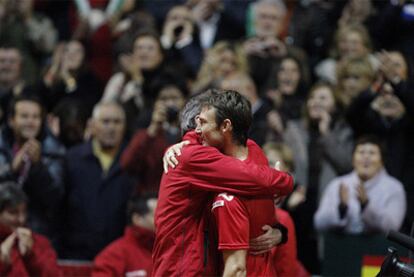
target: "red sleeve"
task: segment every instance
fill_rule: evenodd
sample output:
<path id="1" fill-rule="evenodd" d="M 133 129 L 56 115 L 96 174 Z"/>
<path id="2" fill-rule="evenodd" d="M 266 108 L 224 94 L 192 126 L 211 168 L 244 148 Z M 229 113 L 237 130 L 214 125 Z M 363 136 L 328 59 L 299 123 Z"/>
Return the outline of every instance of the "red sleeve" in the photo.
<path id="1" fill-rule="evenodd" d="M 116 241 L 107 247 L 95 258 L 92 273 L 92 277 L 120 276 L 124 276 L 126 271 L 125 261 L 127 261 L 123 255 L 121 250 L 116 247 Z"/>
<path id="2" fill-rule="evenodd" d="M 196 145 L 192 145 L 186 147 L 180 157 L 183 164 L 183 170 L 188 171 L 191 175 L 191 184 L 198 189 L 220 192 L 225 191 L 234 194 L 245 195 L 249 196 L 254 195 L 272 195 L 274 194 L 285 195 L 291 192 L 293 188 L 293 179 L 289 174 L 273 169 L 268 166 L 251 164 L 247 164 L 237 159 L 222 154 L 216 148 Z"/>
<path id="3" fill-rule="evenodd" d="M 249 249 L 249 219 L 247 210 L 238 198 L 221 192 L 215 199 L 213 203 L 212 210 L 214 216 L 216 220 L 218 233 L 218 250 L 232 250 Z"/>
<path id="4" fill-rule="evenodd" d="M 285 211 L 281 209 L 277 208 L 276 210 L 276 214 L 279 221 L 282 224 L 288 229 L 288 241 L 283 245 L 277 247 L 274 254 L 276 271 L 278 276 L 296 276 L 297 264 L 297 257 L 296 240 L 295 227 L 292 219 L 290 215 Z"/>
<path id="5" fill-rule="evenodd" d="M 32 250 L 29 255 L 23 258 L 24 262 L 29 273 L 32 276 L 51 277 L 62 276 L 62 273 L 57 264 L 57 257 L 56 253 L 47 239 L 42 236 L 37 234 L 33 234 L 34 242 Z"/>
<path id="6" fill-rule="evenodd" d="M 263 151 L 253 140 L 249 139 L 248 138 L 247 144 L 249 152 L 249 157 L 251 154 L 253 162 L 259 165 L 269 165 L 268 159 L 267 158 L 263 152 Z"/>

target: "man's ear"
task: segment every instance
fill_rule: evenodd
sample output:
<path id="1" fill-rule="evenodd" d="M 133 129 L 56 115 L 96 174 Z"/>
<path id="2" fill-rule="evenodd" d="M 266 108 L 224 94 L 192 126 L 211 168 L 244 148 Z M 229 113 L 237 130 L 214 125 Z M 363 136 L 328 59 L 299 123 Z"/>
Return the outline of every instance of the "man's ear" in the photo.
<path id="1" fill-rule="evenodd" d="M 225 132 L 231 132 L 233 128 L 232 123 L 230 119 L 225 119 L 222 124 L 221 127 L 222 131 Z"/>

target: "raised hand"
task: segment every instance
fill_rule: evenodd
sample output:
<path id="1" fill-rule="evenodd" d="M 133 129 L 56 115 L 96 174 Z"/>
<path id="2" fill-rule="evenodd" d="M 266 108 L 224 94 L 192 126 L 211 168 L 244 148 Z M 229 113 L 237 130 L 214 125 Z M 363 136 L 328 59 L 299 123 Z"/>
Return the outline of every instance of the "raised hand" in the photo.
<path id="1" fill-rule="evenodd" d="M 332 120 L 331 116 L 327 111 L 323 110 L 324 111 L 321 111 L 319 123 L 319 130 L 320 134 L 325 135 L 329 133 L 329 128 Z"/>
<path id="2" fill-rule="evenodd" d="M 0 259 L 2 263 L 9 264 L 11 263 L 11 251 L 16 240 L 17 236 L 15 232 L 14 232 L 6 238 L 2 243 L 0 246 Z"/>
<path id="3" fill-rule="evenodd" d="M 37 163 L 40 161 L 41 157 L 41 145 L 39 141 L 33 138 L 34 139 L 29 139 L 25 144 L 24 146 L 27 154 L 32 163 Z"/>
<path id="4" fill-rule="evenodd" d="M 287 205 L 289 209 L 294 209 L 302 203 L 306 201 L 306 188 L 303 186 L 298 186 L 296 190 L 292 192 L 291 196 L 289 197 Z"/>
<path id="5" fill-rule="evenodd" d="M 357 197 L 361 205 L 365 205 L 368 201 L 368 197 L 364 186 L 362 182 L 357 186 Z"/>
<path id="6" fill-rule="evenodd" d="M 18 248 L 21 255 L 24 256 L 31 252 L 33 245 L 34 242 L 31 230 L 30 229 L 19 227 L 21 228 L 17 228 L 16 233 L 18 241 Z"/>

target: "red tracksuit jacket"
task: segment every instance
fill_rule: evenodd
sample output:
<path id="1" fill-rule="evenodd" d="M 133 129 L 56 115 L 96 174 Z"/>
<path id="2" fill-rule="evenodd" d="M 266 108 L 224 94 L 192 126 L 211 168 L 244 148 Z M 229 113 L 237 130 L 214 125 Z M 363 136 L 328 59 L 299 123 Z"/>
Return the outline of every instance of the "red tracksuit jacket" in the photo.
<path id="1" fill-rule="evenodd" d="M 95 259 L 92 274 L 93 277 L 122 276 L 139 276 L 143 277 L 151 275 L 152 267 L 152 261 L 151 256 L 155 235 L 153 231 L 136 226 L 127 226 L 124 235 L 110 244 L 103 250 L 98 255 Z"/>
<path id="2" fill-rule="evenodd" d="M 198 276 L 202 275 L 204 264 L 203 242 L 204 236 L 205 218 L 203 214 L 209 200 L 211 200 L 215 193 L 226 192 L 243 196 L 283 194 L 289 193 L 293 187 L 293 179 L 289 174 L 271 169 L 267 166 L 252 165 L 222 154 L 216 148 L 203 146 L 198 143 L 196 132 L 189 132 L 184 136 L 183 140 L 190 140 L 190 144 L 183 149 L 182 154 L 179 158 L 179 165 L 174 169 L 163 175 L 160 187 L 158 203 L 155 216 L 156 236 L 153 254 L 154 267 L 152 276 L 158 277 L 163 276 Z M 248 144 L 249 151 L 257 151 L 258 146 L 250 140 Z"/>
<path id="3" fill-rule="evenodd" d="M 220 250 L 230 250 L 249 249 L 249 241 L 263 234 L 262 226 L 267 225 L 272 225 L 277 223 L 275 211 L 274 201 L 272 196 L 264 198 L 248 198 L 226 194 L 219 194 L 215 199 L 212 209 L 214 215 L 217 223 L 218 241 L 218 246 Z M 270 251 L 260 255 L 248 255 L 246 264 L 247 272 L 247 276 L 257 277 L 261 276 L 272 277 L 276 276 L 276 272 L 272 253 Z M 257 152 L 249 151 L 248 157 L 244 162 L 247 164 L 268 165 L 268 161 L 263 152 Z"/>
<path id="4" fill-rule="evenodd" d="M 55 277 L 62 276 L 61 272 L 57 265 L 57 256 L 48 239 L 41 235 L 34 233 L 32 233 L 34 241 L 32 249 L 30 253 L 23 257 L 18 250 L 17 241 L 14 245 L 11 251 L 11 264 L 5 264 L 0 261 L 0 276 L 17 277 L 35 276 L 44 277 Z M 4 226 L 0 226 L 0 244 L 11 234 L 10 230 Z"/>

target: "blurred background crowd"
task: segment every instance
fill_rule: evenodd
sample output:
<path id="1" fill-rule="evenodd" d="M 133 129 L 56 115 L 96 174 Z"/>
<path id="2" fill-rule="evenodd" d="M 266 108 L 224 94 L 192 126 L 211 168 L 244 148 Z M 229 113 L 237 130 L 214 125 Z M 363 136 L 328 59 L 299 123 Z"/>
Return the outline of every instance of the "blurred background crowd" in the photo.
<path id="1" fill-rule="evenodd" d="M 180 141 L 179 114 L 188 98 L 209 88 L 233 89 L 244 95 L 252 103 L 253 121 L 249 136 L 263 148 L 270 161 L 282 160 L 285 169 L 293 172 L 296 181 L 295 190 L 281 205 L 291 215 L 296 226 L 298 258 L 310 274 L 319 274 L 321 270 L 320 233 L 329 231 L 357 234 L 384 233 L 391 229 L 410 233 L 414 219 L 414 189 L 414 5 L 411 0 L 175 0 L 144 1 L 125 0 L 0 0 L 0 180 L 25 193 L 0 190 L 0 224 L 9 226 L 1 237 L 0 271 L 7 270 L 16 236 L 23 237 L 15 250 L 24 258 L 28 248 L 33 248 L 34 234 L 24 232 L 30 230 L 47 237 L 60 259 L 93 260 L 97 254 L 132 226 L 135 211 L 141 236 L 138 242 L 151 250 L 152 240 L 151 206 L 128 204 L 132 196 L 144 198 L 157 193 L 162 172 L 162 156 L 168 146 Z M 11 213 L 17 219 L 12 223 L 4 213 Z"/>

